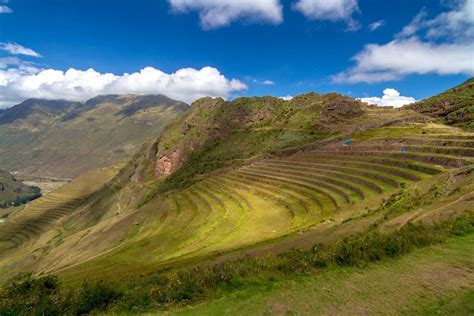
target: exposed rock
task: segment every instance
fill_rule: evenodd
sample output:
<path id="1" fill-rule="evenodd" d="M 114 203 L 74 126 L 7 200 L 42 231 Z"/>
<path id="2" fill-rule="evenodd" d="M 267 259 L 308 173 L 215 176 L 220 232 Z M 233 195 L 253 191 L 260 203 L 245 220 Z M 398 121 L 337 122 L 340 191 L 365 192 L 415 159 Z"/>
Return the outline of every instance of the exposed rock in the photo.
<path id="1" fill-rule="evenodd" d="M 156 165 L 156 176 L 168 176 L 179 168 L 185 160 L 185 155 L 181 149 L 177 149 L 168 155 L 164 155 L 158 158 Z"/>
<path id="2" fill-rule="evenodd" d="M 338 121 L 342 119 L 348 119 L 356 117 L 362 115 L 363 111 L 361 107 L 361 102 L 357 100 L 351 98 L 345 97 L 336 97 L 325 104 L 321 112 L 320 117 L 321 121 L 329 122 Z"/>

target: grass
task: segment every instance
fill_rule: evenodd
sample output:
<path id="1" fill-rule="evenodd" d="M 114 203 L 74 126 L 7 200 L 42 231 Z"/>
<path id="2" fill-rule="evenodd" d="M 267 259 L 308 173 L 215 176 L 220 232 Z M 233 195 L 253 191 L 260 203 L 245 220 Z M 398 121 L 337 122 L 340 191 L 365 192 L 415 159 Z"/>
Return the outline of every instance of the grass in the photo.
<path id="1" fill-rule="evenodd" d="M 474 244 L 474 235 L 453 238 L 443 244 L 417 250 L 399 259 L 390 260 L 367 266 L 350 268 L 332 268 L 319 274 L 294 277 L 280 278 L 271 282 L 257 282 L 253 285 L 246 286 L 244 290 L 240 290 L 229 293 L 224 292 L 220 297 L 192 307 L 174 309 L 170 314 L 185 315 L 232 315 L 239 314 L 254 315 L 277 314 L 310 314 L 324 315 L 345 314 L 360 315 L 375 314 L 438 315 L 472 315 L 474 303 L 473 288 L 474 276 L 471 271 L 474 266 L 474 255 L 472 251 Z"/>
<path id="2" fill-rule="evenodd" d="M 107 247 L 111 249 L 101 256 L 94 255 L 90 260 L 80 260 L 71 267 L 60 265 L 60 276 L 68 282 L 77 283 L 86 277 L 112 279 L 121 274 L 132 274 L 164 269 L 273 240 L 277 243 L 279 238 L 327 225 L 337 226 L 343 221 L 348 221 L 363 215 L 384 214 L 386 220 L 392 220 L 425 205 L 429 207 L 435 193 L 417 189 L 430 181 L 434 174 L 439 182 L 448 175 L 438 174 L 447 169 L 431 163 L 402 159 L 386 158 L 387 152 L 381 150 L 377 152 L 382 158 L 359 156 L 358 152 L 341 155 L 324 155 L 318 150 L 255 162 L 240 168 L 203 178 L 185 189 L 177 189 L 158 196 L 140 204 L 140 209 L 118 216 L 107 215 L 109 219 L 117 218 L 123 225 L 120 230 L 114 228 L 115 222 L 109 222 L 91 235 L 98 239 L 124 235 Z M 113 196 L 109 202 L 100 204 L 106 209 L 100 213 L 111 214 L 116 203 Z M 93 244 L 87 251 L 100 254 Z M 139 215 L 139 229 L 133 224 Z M 352 166 L 335 164 L 340 162 L 353 164 Z M 468 185 L 451 198 L 465 191 Z M 115 262 L 111 269 L 109 262 Z M 381 201 L 381 196 L 385 196 L 385 201 Z M 66 252 L 66 244 L 61 248 Z"/>
<path id="3" fill-rule="evenodd" d="M 397 280 L 397 276 L 392 274 L 387 280 L 383 278 L 384 271 L 378 272 L 379 266 L 366 266 L 371 263 L 382 262 L 382 266 L 389 265 L 392 272 L 408 274 L 422 279 L 425 283 L 438 284 L 431 278 L 445 279 L 441 290 L 452 291 L 453 286 L 457 291 L 474 280 L 474 276 L 470 271 L 474 264 L 474 255 L 463 254 L 461 261 L 458 248 L 456 256 L 450 256 L 441 263 L 450 262 L 449 267 L 433 265 L 433 261 L 447 255 L 428 254 L 431 262 L 417 269 L 423 269 L 424 273 L 409 272 L 403 267 L 392 266 L 393 262 L 388 260 L 411 252 L 415 249 L 448 241 L 448 245 L 453 242 L 452 236 L 466 236 L 459 245 L 465 251 L 474 245 L 474 215 L 471 211 L 464 216 L 434 225 L 410 224 L 397 231 L 382 234 L 373 228 L 364 233 L 331 244 L 323 245 L 318 244 L 308 250 L 295 250 L 276 255 L 258 258 L 246 258 L 231 262 L 197 266 L 159 274 L 152 274 L 119 282 L 86 282 L 79 288 L 61 288 L 52 276 L 33 279 L 28 275 L 18 278 L 0 292 L 0 311 L 4 314 L 21 311 L 69 314 L 79 314 L 102 310 L 121 311 L 140 311 L 149 306 L 167 307 L 184 303 L 196 302 L 218 296 L 224 293 L 232 294 L 237 290 L 258 291 L 258 295 L 253 295 L 252 300 L 269 294 L 274 299 L 281 299 L 278 293 L 264 293 L 262 286 L 267 289 L 288 281 L 296 283 L 284 285 L 285 307 L 288 303 L 288 299 L 294 297 L 298 308 L 306 308 L 298 312 L 319 313 L 320 304 L 310 305 L 314 310 L 308 309 L 308 302 L 324 302 L 328 307 L 343 308 L 349 303 L 360 303 L 356 296 L 347 298 L 347 292 L 343 286 L 337 286 L 338 282 L 349 282 L 351 288 L 356 284 L 363 284 L 361 289 L 366 290 L 366 285 L 373 285 L 375 279 L 385 281 L 380 285 L 388 284 L 393 287 L 393 280 Z M 404 288 L 402 300 L 407 303 L 419 289 Z M 380 287 L 369 295 L 369 301 L 377 302 L 376 294 L 381 295 Z M 319 296 L 326 294 L 327 288 L 333 288 L 330 300 L 322 300 Z M 226 312 L 234 305 L 238 310 L 244 302 L 242 296 L 237 304 L 226 304 Z M 249 304 L 243 309 L 253 314 L 258 311 L 247 310 L 252 305 L 258 306 L 258 299 L 256 304 Z M 351 281 L 354 269 L 359 282 Z M 360 274 L 369 274 L 368 280 L 361 280 Z M 360 294 L 360 290 L 355 290 L 356 294 Z M 302 276 L 307 275 L 306 281 Z M 297 293 L 287 295 L 293 291 Z"/>

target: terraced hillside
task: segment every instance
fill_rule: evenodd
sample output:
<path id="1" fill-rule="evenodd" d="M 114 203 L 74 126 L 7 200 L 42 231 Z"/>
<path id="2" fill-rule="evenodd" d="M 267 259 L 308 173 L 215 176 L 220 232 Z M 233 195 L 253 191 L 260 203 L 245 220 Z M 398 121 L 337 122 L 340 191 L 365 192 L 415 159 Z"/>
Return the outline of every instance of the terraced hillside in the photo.
<path id="1" fill-rule="evenodd" d="M 310 232 L 342 226 L 346 221 L 365 216 L 377 218 L 378 210 L 398 203 L 401 195 L 422 190 L 431 192 L 432 181 L 446 181 L 457 172 L 471 172 L 474 161 L 474 135 L 452 127 L 432 123 L 432 119 L 407 109 L 398 110 L 367 107 L 352 99 L 332 94 L 322 95 L 311 94 L 295 98 L 290 102 L 268 98 L 236 100 L 230 103 L 214 99 L 204 99 L 193 105 L 187 114 L 168 127 L 158 140 L 144 147 L 128 165 L 105 176 L 86 176 L 75 181 L 57 191 L 13 214 L 3 226 L 4 230 L 0 236 L 5 255 L 0 255 L 0 267 L 10 273 L 30 270 L 39 273 L 58 273 L 65 282 L 79 282 L 85 278 L 120 278 L 192 263 L 215 256 L 225 256 L 230 252 L 242 252 L 250 247 L 287 247 L 300 245 L 300 236 L 314 242 L 324 239 L 323 234 L 313 237 Z M 459 202 L 455 209 L 460 212 L 473 207 L 472 200 L 461 191 L 448 196 L 443 203 Z M 280 240 L 291 237 L 298 241 L 284 245 Z M 312 114 L 301 122 L 302 113 Z"/>
<path id="2" fill-rule="evenodd" d="M 189 107 L 184 103 L 158 95 L 139 96 L 135 95 L 107 95 L 93 98 L 84 103 L 55 100 L 46 100 L 32 99 L 0 112 L 0 166 L 5 170 L 22 172 L 22 174 L 66 179 L 72 179 L 88 171 L 103 167 L 107 167 L 133 155 L 142 144 L 159 133 L 165 125 L 183 113 Z"/>
<path id="3" fill-rule="evenodd" d="M 402 135 L 397 140 L 373 138 L 359 141 L 355 139 L 348 146 L 341 140 L 315 149 L 286 156 L 260 160 L 233 170 L 207 177 L 193 185 L 153 201 L 142 208 L 141 215 L 149 213 L 140 220 L 140 225 L 129 228 L 128 236 L 100 255 L 93 255 L 63 267 L 56 266 L 65 279 L 78 281 L 86 275 L 113 278 L 119 275 L 133 274 L 174 266 L 232 250 L 240 249 L 300 232 L 304 235 L 315 227 L 330 225 L 338 225 L 349 218 L 365 215 L 391 201 L 396 204 L 398 194 L 413 187 L 414 183 L 426 183 L 432 177 L 442 175 L 449 170 L 461 169 L 474 163 L 474 135 L 468 134 L 419 134 Z M 474 207 L 472 200 L 468 198 L 457 206 L 463 210 Z M 359 138 L 368 138 L 363 133 Z"/>
<path id="4" fill-rule="evenodd" d="M 47 237 L 56 227 L 60 226 L 63 220 L 78 210 L 94 192 L 98 191 L 116 175 L 119 169 L 117 166 L 113 168 L 106 168 L 85 174 L 74 181 L 66 184 L 53 192 L 49 193 L 19 209 L 15 210 L 4 222 L 0 223 L 0 256 L 6 262 L 10 262 L 26 254 L 36 250 L 23 246 L 27 246 L 41 238 Z M 26 259 L 34 260 L 34 256 Z"/>

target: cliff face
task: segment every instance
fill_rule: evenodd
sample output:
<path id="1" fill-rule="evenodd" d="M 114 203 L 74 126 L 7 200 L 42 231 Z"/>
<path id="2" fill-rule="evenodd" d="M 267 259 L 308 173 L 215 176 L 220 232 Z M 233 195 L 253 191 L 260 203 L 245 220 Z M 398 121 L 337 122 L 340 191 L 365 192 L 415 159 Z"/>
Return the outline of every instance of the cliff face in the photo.
<path id="1" fill-rule="evenodd" d="M 157 140 L 154 153 L 155 161 L 155 175 L 160 177 L 172 174 L 194 155 L 211 146 L 219 152 L 221 156 L 235 150 L 234 141 L 236 146 L 252 142 L 253 149 L 247 153 L 233 154 L 231 158 L 249 158 L 249 156 L 311 140 L 317 131 L 331 132 L 331 123 L 356 117 L 363 113 L 360 102 L 354 99 L 336 94 L 319 95 L 314 92 L 297 96 L 289 101 L 271 97 L 254 97 L 240 98 L 230 102 L 225 101 L 219 98 L 205 98 L 195 101 L 183 116 L 168 126 Z M 239 137 L 243 139 L 236 140 Z"/>
<path id="2" fill-rule="evenodd" d="M 181 167 L 181 166 L 186 159 L 185 155 L 182 149 L 179 148 L 169 154 L 165 154 L 158 158 L 156 162 L 156 176 L 168 176 Z"/>

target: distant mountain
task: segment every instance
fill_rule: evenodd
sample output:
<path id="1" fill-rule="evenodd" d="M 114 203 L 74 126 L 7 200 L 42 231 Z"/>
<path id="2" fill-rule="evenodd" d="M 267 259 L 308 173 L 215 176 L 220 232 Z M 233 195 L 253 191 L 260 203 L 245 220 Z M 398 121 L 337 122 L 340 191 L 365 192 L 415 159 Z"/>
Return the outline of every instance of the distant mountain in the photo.
<path id="1" fill-rule="evenodd" d="M 40 189 L 36 187 L 28 186 L 16 180 L 16 178 L 9 173 L 3 170 L 0 170 L 0 208 L 4 208 L 10 206 L 17 206 L 32 200 L 41 196 Z"/>
<path id="2" fill-rule="evenodd" d="M 111 165 L 135 152 L 148 139 L 157 135 L 165 125 L 185 111 L 189 106 L 185 103 L 170 99 L 161 95 L 103 95 L 91 99 L 84 103 L 58 100 L 29 99 L 13 107 L 0 112 L 0 164 L 4 169 L 42 176 L 73 178 L 86 171 L 96 168 Z"/>
<path id="3" fill-rule="evenodd" d="M 25 119 L 33 115 L 39 116 L 37 118 L 51 117 L 63 114 L 76 108 L 81 107 L 81 103 L 62 100 L 53 100 L 33 99 L 29 99 L 13 107 L 0 112 L 0 124 L 7 124 L 15 122 L 16 120 Z"/>
<path id="4" fill-rule="evenodd" d="M 430 115 L 430 116 L 442 118 L 446 124 L 452 125 L 456 125 L 470 129 L 474 129 L 474 78 L 472 78 L 453 88 L 434 96 L 407 106 L 407 107 L 424 114 Z"/>

